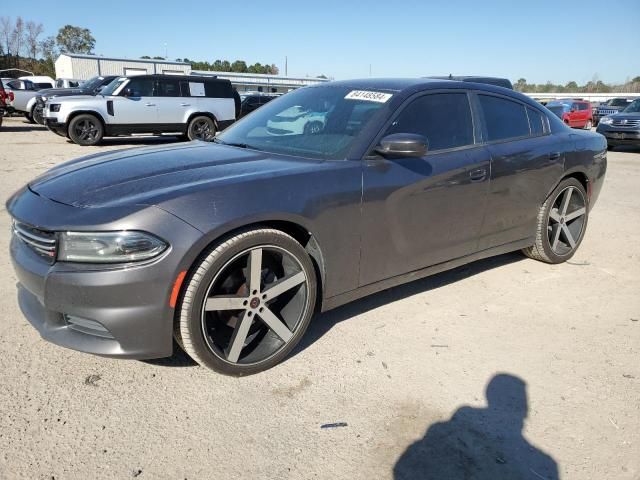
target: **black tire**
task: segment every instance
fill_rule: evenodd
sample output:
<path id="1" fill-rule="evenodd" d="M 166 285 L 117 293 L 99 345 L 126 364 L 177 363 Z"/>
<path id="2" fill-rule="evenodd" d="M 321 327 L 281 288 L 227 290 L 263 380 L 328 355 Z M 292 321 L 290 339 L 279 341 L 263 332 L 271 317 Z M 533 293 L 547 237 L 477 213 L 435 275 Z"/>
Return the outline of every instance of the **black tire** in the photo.
<path id="1" fill-rule="evenodd" d="M 82 114 L 73 118 L 69 124 L 67 134 L 70 139 L 75 143 L 82 146 L 92 146 L 97 144 L 103 139 L 104 129 L 102 123 L 96 116 L 89 114 Z"/>
<path id="2" fill-rule="evenodd" d="M 235 235 L 210 248 L 193 267 L 184 284 L 184 291 L 176 310 L 175 339 L 188 355 L 201 365 L 226 375 L 243 376 L 258 373 L 279 364 L 293 349 L 305 333 L 315 310 L 317 287 L 314 267 L 309 256 L 301 245 L 289 235 L 274 229 L 262 228 L 249 230 Z M 295 267 L 295 273 L 291 274 L 283 271 L 277 276 L 270 274 L 270 258 L 273 253 L 287 259 L 287 264 Z M 247 307 L 235 308 L 208 308 L 211 301 L 227 298 L 232 296 L 234 301 L 241 301 Z M 260 251 L 257 278 L 260 285 L 258 290 L 252 290 L 255 284 L 249 277 L 253 277 L 252 271 L 253 253 Z M 295 284 L 280 292 L 267 296 L 274 285 L 295 281 L 294 277 L 305 278 L 302 282 Z M 273 329 L 261 312 L 266 309 L 264 315 L 275 312 L 280 322 Z M 236 338 L 241 338 L 236 349 L 236 356 L 232 359 L 233 343 Z M 286 336 L 277 332 L 283 325 L 287 327 Z"/>
<path id="3" fill-rule="evenodd" d="M 609 143 L 607 145 L 607 150 L 609 151 L 611 151 L 617 146 Z"/>
<path id="4" fill-rule="evenodd" d="M 36 123 L 40 125 L 44 125 L 43 109 L 38 107 L 36 104 L 33 109 L 32 113 L 32 117 Z"/>
<path id="5" fill-rule="evenodd" d="M 587 228 L 589 208 L 587 194 L 583 185 L 574 178 L 567 178 L 558 185 L 540 208 L 537 220 L 536 241 L 533 246 L 523 249 L 523 253 L 529 257 L 546 263 L 557 264 L 569 260 L 575 253 L 579 247 Z M 567 207 L 563 209 L 563 203 L 568 193 Z M 584 209 L 582 215 L 571 217 L 580 213 Z"/>
<path id="6" fill-rule="evenodd" d="M 187 136 L 190 140 L 211 141 L 215 138 L 216 128 L 215 121 L 209 117 L 202 115 L 193 118 L 189 123 L 187 130 Z"/>
<path id="7" fill-rule="evenodd" d="M 24 114 L 25 119 L 31 124 L 35 123 L 35 122 L 31 114 L 26 112 Z"/>

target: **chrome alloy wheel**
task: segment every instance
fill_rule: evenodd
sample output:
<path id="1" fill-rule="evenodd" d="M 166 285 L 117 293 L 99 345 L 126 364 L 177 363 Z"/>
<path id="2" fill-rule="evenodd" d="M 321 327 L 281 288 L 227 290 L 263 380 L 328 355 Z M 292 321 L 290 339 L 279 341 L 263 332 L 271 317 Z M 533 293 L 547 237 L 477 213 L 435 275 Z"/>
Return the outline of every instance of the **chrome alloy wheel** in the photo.
<path id="1" fill-rule="evenodd" d="M 308 278 L 300 262 L 289 251 L 274 245 L 266 245 L 248 249 L 236 255 L 217 272 L 207 290 L 201 312 L 201 326 L 205 341 L 210 351 L 222 361 L 235 365 L 250 365 L 266 361 L 285 347 L 311 307 L 308 289 Z"/>
<path id="2" fill-rule="evenodd" d="M 586 200 L 582 192 L 578 189 L 572 186 L 568 186 L 558 194 L 550 211 L 549 210 L 547 229 L 549 244 L 554 254 L 561 256 L 565 256 L 573 252 L 573 251 L 579 243 L 584 231 L 584 227 L 586 216 Z"/>

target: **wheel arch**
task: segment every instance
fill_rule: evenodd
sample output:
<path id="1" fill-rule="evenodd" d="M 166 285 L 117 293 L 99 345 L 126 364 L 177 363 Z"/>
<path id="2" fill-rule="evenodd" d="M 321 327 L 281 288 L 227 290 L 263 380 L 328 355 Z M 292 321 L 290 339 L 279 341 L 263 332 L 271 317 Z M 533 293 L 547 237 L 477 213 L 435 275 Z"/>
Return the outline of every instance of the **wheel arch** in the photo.
<path id="1" fill-rule="evenodd" d="M 311 230 L 305 226 L 304 222 L 273 216 L 262 219 L 235 223 L 216 229 L 203 237 L 185 257 L 181 270 L 186 271 L 188 277 L 213 246 L 219 244 L 240 233 L 250 230 L 265 228 L 269 228 L 281 231 L 289 235 L 302 245 L 312 261 L 317 279 L 317 292 L 315 309 L 319 309 L 322 305 L 325 280 L 325 259 L 318 240 Z M 177 298 L 182 298 L 188 283 L 183 281 Z M 178 308 L 174 314 L 178 316 Z"/>
<path id="2" fill-rule="evenodd" d="M 78 116 L 82 114 L 87 114 L 95 116 L 101 123 L 103 128 L 103 135 L 106 134 L 106 123 L 102 115 L 98 112 L 90 110 L 77 110 L 79 111 L 74 111 L 69 114 L 67 118 L 66 124 L 67 132 L 70 124 L 73 119 Z"/>
<path id="3" fill-rule="evenodd" d="M 219 130 L 219 126 L 218 121 L 216 117 L 213 113 L 209 112 L 192 112 L 188 117 L 185 126 L 185 132 L 187 132 L 190 124 L 192 120 L 196 117 L 200 116 L 204 116 L 209 118 L 213 120 L 216 127 L 216 130 Z"/>

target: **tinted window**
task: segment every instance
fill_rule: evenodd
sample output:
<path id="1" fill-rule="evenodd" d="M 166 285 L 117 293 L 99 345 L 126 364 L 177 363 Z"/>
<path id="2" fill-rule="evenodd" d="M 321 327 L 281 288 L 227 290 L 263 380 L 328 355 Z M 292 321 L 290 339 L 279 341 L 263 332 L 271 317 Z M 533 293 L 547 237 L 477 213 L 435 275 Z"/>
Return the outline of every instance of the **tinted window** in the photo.
<path id="1" fill-rule="evenodd" d="M 531 134 L 533 136 L 538 136 L 544 134 L 544 119 L 542 114 L 536 110 L 531 108 L 527 107 L 527 113 L 528 115 Z"/>
<path id="2" fill-rule="evenodd" d="M 161 79 L 158 83 L 158 96 L 165 97 L 180 97 L 180 86 L 178 80 L 165 79 Z"/>
<path id="3" fill-rule="evenodd" d="M 212 81 L 205 81 L 205 96 L 211 98 L 233 98 L 233 91 L 230 82 Z"/>
<path id="4" fill-rule="evenodd" d="M 423 135 L 427 139 L 429 150 L 438 150 L 459 147 L 474 143 L 473 126 L 469 102 L 466 93 L 448 93 L 442 94 L 425 95 L 413 101 L 402 111 L 389 128 L 386 134 L 399 133 L 411 133 Z M 363 111 L 360 115 L 366 115 L 370 112 Z"/>
<path id="5" fill-rule="evenodd" d="M 125 89 L 130 89 L 132 92 L 132 96 L 137 97 L 145 97 L 154 96 L 154 80 L 149 78 L 134 78 L 126 85 Z"/>
<path id="6" fill-rule="evenodd" d="M 519 103 L 501 98 L 484 95 L 478 95 L 484 116 L 487 132 L 487 141 L 493 141 L 525 136 L 529 136 L 529 123 L 525 111 L 525 107 Z"/>

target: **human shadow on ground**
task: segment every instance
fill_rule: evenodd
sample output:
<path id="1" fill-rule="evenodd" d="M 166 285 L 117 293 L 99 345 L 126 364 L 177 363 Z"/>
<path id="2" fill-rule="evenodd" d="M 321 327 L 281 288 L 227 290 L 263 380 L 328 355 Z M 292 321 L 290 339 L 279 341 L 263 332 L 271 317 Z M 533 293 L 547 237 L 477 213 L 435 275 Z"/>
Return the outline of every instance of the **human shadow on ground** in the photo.
<path id="1" fill-rule="evenodd" d="M 528 411 L 526 384 L 521 378 L 508 374 L 498 374 L 493 377 L 486 387 L 487 408 L 477 408 L 466 406 L 459 408 L 448 421 L 436 423 L 430 426 L 423 437 L 408 447 L 393 467 L 394 480 L 502 480 L 559 480 L 558 467 L 554 459 L 528 442 L 523 436 L 522 431 Z"/>

